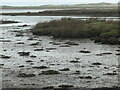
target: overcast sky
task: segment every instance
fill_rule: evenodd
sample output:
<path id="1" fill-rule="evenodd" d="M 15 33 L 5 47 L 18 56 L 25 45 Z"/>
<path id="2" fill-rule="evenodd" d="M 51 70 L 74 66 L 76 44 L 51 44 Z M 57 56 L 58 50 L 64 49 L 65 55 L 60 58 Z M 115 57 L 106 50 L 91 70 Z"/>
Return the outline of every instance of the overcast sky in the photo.
<path id="1" fill-rule="evenodd" d="M 37 6 L 43 5 L 54 4 L 78 4 L 91 3 L 107 2 L 110 3 L 117 3 L 120 1 L 118 0 L 0 0 L 0 4 L 3 5 L 10 5 L 15 6 L 13 5 L 18 6 L 27 6 L 25 5 L 30 6 L 38 5 Z"/>

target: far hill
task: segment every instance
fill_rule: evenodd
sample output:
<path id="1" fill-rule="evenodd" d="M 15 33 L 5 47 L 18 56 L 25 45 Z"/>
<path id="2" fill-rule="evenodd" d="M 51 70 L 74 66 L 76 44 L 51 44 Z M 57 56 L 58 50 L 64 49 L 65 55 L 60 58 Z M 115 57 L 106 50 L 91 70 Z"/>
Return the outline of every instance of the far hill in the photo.
<path id="1" fill-rule="evenodd" d="M 117 8 L 118 6 L 118 4 L 116 3 L 107 3 L 104 2 L 100 3 L 96 3 L 84 4 L 80 4 L 66 5 L 49 5 L 35 6 L 2 6 L 2 9 L 65 9 L 69 8 L 67 9 L 72 8 Z"/>

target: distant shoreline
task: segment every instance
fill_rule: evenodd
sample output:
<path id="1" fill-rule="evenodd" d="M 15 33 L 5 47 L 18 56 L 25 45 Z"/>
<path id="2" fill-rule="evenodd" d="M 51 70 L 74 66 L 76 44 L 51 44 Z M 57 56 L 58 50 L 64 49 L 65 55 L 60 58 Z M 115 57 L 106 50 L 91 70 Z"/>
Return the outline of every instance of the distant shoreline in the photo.
<path id="1" fill-rule="evenodd" d="M 54 10 L 39 12 L 25 12 L 21 13 L 23 12 L 19 13 L 0 13 L 0 15 L 4 15 L 19 16 L 88 16 L 103 17 L 118 17 L 118 9 L 73 9 L 71 10 Z"/>
<path id="2" fill-rule="evenodd" d="M 70 5 L 72 4 L 64 5 L 65 4 L 61 5 L 49 5 L 35 6 L 1 6 L 3 10 L 4 9 L 59 9 L 72 8 L 118 8 L 118 4 L 116 3 L 106 3 L 102 2 L 104 3 L 96 3 L 82 4 L 74 4 Z"/>

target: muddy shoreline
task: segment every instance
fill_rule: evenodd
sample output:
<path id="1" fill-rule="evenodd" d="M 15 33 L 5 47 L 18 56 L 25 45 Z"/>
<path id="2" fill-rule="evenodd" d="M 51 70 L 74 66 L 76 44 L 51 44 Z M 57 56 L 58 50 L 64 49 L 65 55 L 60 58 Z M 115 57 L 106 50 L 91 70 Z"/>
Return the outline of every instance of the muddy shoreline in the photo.
<path id="1" fill-rule="evenodd" d="M 118 71 L 119 67 L 118 60 L 120 48 L 118 45 L 106 45 L 96 44 L 92 41 L 88 39 L 83 40 L 79 39 L 68 39 L 64 40 L 60 39 L 53 39 L 52 37 L 42 36 L 33 35 L 29 30 L 34 26 L 30 25 L 14 25 L 16 24 L 9 26 L 3 26 L 1 31 L 0 32 L 0 46 L 2 46 L 1 52 L 0 55 L 0 66 L 2 70 L 2 84 L 3 90 L 5 90 L 9 88 L 16 90 L 16 88 L 20 88 L 18 89 L 23 90 L 26 88 L 30 88 L 34 89 L 41 88 L 47 89 L 52 88 L 53 90 L 57 90 L 55 88 L 62 87 L 71 87 L 75 90 L 74 88 L 79 88 L 83 87 L 81 90 L 84 88 L 98 89 L 104 87 L 117 87 L 118 85 L 118 77 L 119 73 Z M 54 89 L 52 87 L 49 87 L 53 85 Z"/>

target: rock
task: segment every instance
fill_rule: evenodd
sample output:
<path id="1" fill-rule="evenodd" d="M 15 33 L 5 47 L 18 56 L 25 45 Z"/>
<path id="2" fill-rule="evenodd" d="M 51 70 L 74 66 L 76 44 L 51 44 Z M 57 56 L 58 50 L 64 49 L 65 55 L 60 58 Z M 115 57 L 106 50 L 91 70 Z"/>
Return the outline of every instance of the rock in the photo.
<path id="1" fill-rule="evenodd" d="M 31 55 L 30 57 L 35 58 L 38 56 Z"/>
<path id="2" fill-rule="evenodd" d="M 58 47 L 70 47 L 70 45 L 61 45 Z"/>
<path id="3" fill-rule="evenodd" d="M 85 51 L 82 50 L 78 52 L 82 53 L 92 53 L 90 51 L 86 51 Z"/>
<path id="4" fill-rule="evenodd" d="M 4 64 L 0 64 L 0 66 L 4 66 Z"/>
<path id="5" fill-rule="evenodd" d="M 44 60 L 39 60 L 42 62 L 44 62 Z"/>
<path id="6" fill-rule="evenodd" d="M 96 54 L 96 56 L 102 56 L 102 54 Z"/>
<path id="7" fill-rule="evenodd" d="M 44 51 L 44 49 L 42 48 L 40 49 L 36 49 L 33 51 Z"/>
<path id="8" fill-rule="evenodd" d="M 24 42 L 17 42 L 19 43 L 15 43 L 18 44 L 24 44 Z"/>
<path id="9" fill-rule="evenodd" d="M 17 26 L 20 27 L 25 27 L 29 26 L 25 24 L 21 26 Z"/>
<path id="10" fill-rule="evenodd" d="M 92 63 L 92 65 L 103 65 L 101 63 L 97 62 L 96 63 Z"/>
<path id="11" fill-rule="evenodd" d="M 17 53 L 21 56 L 29 56 L 30 52 L 19 52 Z"/>
<path id="12" fill-rule="evenodd" d="M 92 79 L 92 77 L 90 76 L 81 76 L 78 78 L 83 79 Z"/>
<path id="13" fill-rule="evenodd" d="M 16 21 L 6 21 L 0 20 L 0 24 L 6 24 L 15 23 L 19 23 Z"/>
<path id="14" fill-rule="evenodd" d="M 15 37 L 20 37 L 25 36 L 21 33 L 18 34 L 17 33 Z"/>
<path id="15" fill-rule="evenodd" d="M 34 43 L 30 44 L 31 46 L 38 45 L 39 45 L 39 42 Z"/>
<path id="16" fill-rule="evenodd" d="M 109 54 L 108 55 L 113 53 L 107 52 L 105 53 L 100 53 L 105 55 Z"/>
<path id="17" fill-rule="evenodd" d="M 118 50 L 115 50 L 119 52 L 120 52 L 119 48 Z"/>
<path id="18" fill-rule="evenodd" d="M 47 90 L 55 88 L 52 86 L 47 86 L 49 87 L 44 87 L 41 89 L 47 89 Z"/>
<path id="19" fill-rule="evenodd" d="M 33 38 L 29 38 L 26 40 L 35 40 Z"/>
<path id="20" fill-rule="evenodd" d="M 1 55 L 0 54 L 0 58 L 7 59 L 8 59 L 12 56 Z"/>
<path id="21" fill-rule="evenodd" d="M 20 65 L 22 66 L 18 66 L 21 67 L 26 67 L 24 65 Z"/>
<path id="22" fill-rule="evenodd" d="M 74 74 L 80 74 L 80 71 L 75 71 L 77 72 L 73 73 Z"/>
<path id="23" fill-rule="evenodd" d="M 0 40 L 0 42 L 11 42 L 11 40 Z"/>
<path id="24" fill-rule="evenodd" d="M 49 70 L 45 71 L 41 71 L 43 72 L 40 74 L 38 75 L 50 75 L 57 74 L 61 74 L 57 71 L 53 70 Z"/>
<path id="25" fill-rule="evenodd" d="M 96 54 L 96 56 L 108 55 L 113 54 L 109 52 L 105 52 L 107 53 Z"/>
<path id="26" fill-rule="evenodd" d="M 70 88 L 75 86 L 72 85 L 60 85 L 57 87 L 66 88 Z"/>
<path id="27" fill-rule="evenodd" d="M 70 63 L 79 63 L 81 61 L 77 61 L 74 60 L 70 61 Z"/>
<path id="28" fill-rule="evenodd" d="M 114 73 L 108 73 L 102 75 L 119 75 L 117 73 L 113 72 Z"/>
<path id="29" fill-rule="evenodd" d="M 25 61 L 28 62 L 34 62 L 30 60 L 27 60 L 29 61 Z"/>
<path id="30" fill-rule="evenodd" d="M 115 54 L 118 55 L 120 55 L 120 53 Z"/>
<path id="31" fill-rule="evenodd" d="M 80 45 L 74 42 L 66 42 L 63 44 L 74 45 Z"/>
<path id="32" fill-rule="evenodd" d="M 31 74 L 21 73 L 16 76 L 18 77 L 35 77 L 35 74 Z"/>
<path id="33" fill-rule="evenodd" d="M 53 45 L 60 45 L 60 43 L 55 43 L 54 41 Z"/>
<path id="34" fill-rule="evenodd" d="M 5 48 L 3 51 L 7 51 Z"/>
<path id="35" fill-rule="evenodd" d="M 70 69 L 68 68 L 63 68 L 65 69 L 60 69 L 60 71 L 70 71 Z"/>
<path id="36" fill-rule="evenodd" d="M 35 66 L 31 68 L 40 69 L 45 69 L 50 67 L 42 66 Z"/>
<path id="37" fill-rule="evenodd" d="M 47 51 L 51 50 L 55 50 L 57 48 L 46 48 Z"/>

